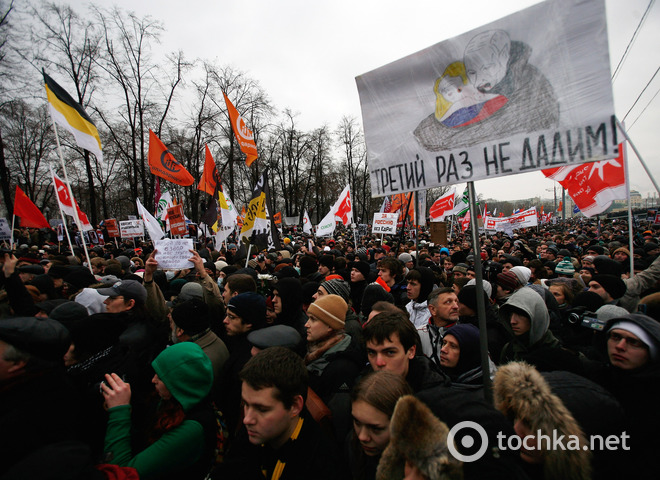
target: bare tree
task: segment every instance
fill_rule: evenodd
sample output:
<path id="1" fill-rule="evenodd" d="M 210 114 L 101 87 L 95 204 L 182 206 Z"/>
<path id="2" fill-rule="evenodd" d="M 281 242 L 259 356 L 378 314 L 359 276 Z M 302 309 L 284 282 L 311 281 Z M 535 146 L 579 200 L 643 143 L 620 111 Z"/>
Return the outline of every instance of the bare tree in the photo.
<path id="1" fill-rule="evenodd" d="M 371 193 L 366 158 L 366 147 L 364 141 L 364 136 L 355 117 L 343 117 L 335 133 L 337 139 L 338 145 L 342 150 L 344 156 L 342 162 L 345 167 L 348 177 L 348 181 L 353 198 L 353 208 L 355 216 L 361 218 L 363 221 L 368 218 L 371 211 Z"/>
<path id="2" fill-rule="evenodd" d="M 6 1 L 3 0 L 0 4 L 0 81 L 0 98 L 4 99 L 8 89 L 7 85 L 11 80 L 13 76 L 12 62 L 9 61 L 9 52 L 11 51 L 10 40 L 10 17 L 14 9 L 14 2 L 11 0 L 8 6 Z M 2 189 L 3 197 L 7 210 L 8 214 L 13 211 L 13 202 L 11 192 L 9 173 L 6 163 L 3 138 L 3 133 L 0 127 L 0 185 Z"/>
<path id="3" fill-rule="evenodd" d="M 259 167 L 264 164 L 259 159 L 248 169 L 243 161 L 243 156 L 236 142 L 223 96 L 224 92 L 242 116 L 253 133 L 255 142 L 259 152 L 273 109 L 267 96 L 258 82 L 246 76 L 243 72 L 237 71 L 230 67 L 220 67 L 210 66 L 213 83 L 209 98 L 222 114 L 222 121 L 218 122 L 219 131 L 219 147 L 225 162 L 219 170 L 221 177 L 229 179 L 228 186 L 229 195 L 236 201 L 244 203 L 249 199 L 251 192 L 251 185 L 255 184 L 260 174 Z"/>
<path id="4" fill-rule="evenodd" d="M 22 100 L 17 100 L 4 104 L 0 111 L 4 135 L 5 155 L 10 174 L 14 178 L 14 182 L 20 185 L 28 197 L 44 208 L 52 194 L 52 189 L 48 188 L 51 183 L 46 163 L 48 156 L 54 153 L 55 143 L 53 132 L 50 127 L 49 116 L 45 104 L 35 110 Z"/>
<path id="5" fill-rule="evenodd" d="M 99 57 L 101 46 L 101 36 L 96 26 L 90 21 L 82 17 L 69 6 L 49 2 L 29 7 L 30 14 L 36 21 L 30 28 L 30 40 L 34 48 L 29 54 L 28 60 L 35 68 L 43 67 L 65 76 L 71 81 L 61 85 L 67 90 L 70 82 L 74 88 L 73 96 L 84 109 L 91 103 L 97 78 L 97 68 L 94 62 Z M 78 196 L 88 200 L 92 223 L 97 224 L 97 206 L 94 179 L 94 170 L 98 161 L 88 151 L 74 146 L 84 161 L 87 188 L 83 195 Z"/>
<path id="6" fill-rule="evenodd" d="M 96 15 L 101 28 L 103 47 L 98 63 L 109 77 L 108 88 L 118 90 L 122 102 L 115 105 L 109 102 L 105 107 L 96 109 L 110 134 L 124 167 L 132 198 L 143 198 L 143 203 L 148 204 L 154 193 L 154 177 L 149 173 L 147 158 L 149 124 L 155 128 L 154 132 L 160 137 L 178 87 L 182 84 L 184 74 L 190 66 L 180 51 L 163 60 L 168 67 L 163 70 L 151 56 L 151 43 L 158 42 L 163 29 L 162 24 L 148 16 L 141 18 L 132 13 L 125 13 L 117 7 L 109 11 L 95 9 Z M 109 115 L 110 109 L 118 112 L 117 116 Z"/>

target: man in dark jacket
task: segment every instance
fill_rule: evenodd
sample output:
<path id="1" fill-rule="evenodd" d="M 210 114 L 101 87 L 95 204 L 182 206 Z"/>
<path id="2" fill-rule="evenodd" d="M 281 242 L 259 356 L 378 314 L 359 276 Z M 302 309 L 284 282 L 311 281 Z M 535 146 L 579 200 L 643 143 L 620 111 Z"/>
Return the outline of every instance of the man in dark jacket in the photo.
<path id="1" fill-rule="evenodd" d="M 640 314 L 631 314 L 612 319 L 605 326 L 606 336 L 603 340 L 607 353 L 607 364 L 592 375 L 593 379 L 612 393 L 619 401 L 627 417 L 630 452 L 623 452 L 628 454 L 630 461 L 626 462 L 628 475 L 632 478 L 652 478 L 657 476 L 657 463 L 653 458 L 660 447 L 660 443 L 657 433 L 660 429 L 660 415 L 658 408 L 660 401 L 660 324 L 648 316 Z"/>
<path id="2" fill-rule="evenodd" d="M 63 358 L 71 343 L 69 333 L 63 325 L 53 319 L 38 319 L 31 316 L 0 320 L 0 430 L 4 439 L 0 454 L 0 477 L 24 458 L 42 448 L 62 442 L 75 440 L 78 434 L 76 423 L 78 406 L 76 393 L 64 374 Z"/>
<path id="3" fill-rule="evenodd" d="M 305 411 L 304 405 L 308 387 L 308 374 L 301 357 L 285 347 L 270 347 L 257 354 L 248 362 L 240 373 L 244 406 L 243 425 L 236 440 L 228 451 L 223 463 L 213 474 L 211 478 L 224 479 L 229 478 L 254 479 L 275 478 L 286 480 L 307 478 L 328 479 L 340 478 L 336 450 L 330 440 L 326 438 L 318 425 Z"/>

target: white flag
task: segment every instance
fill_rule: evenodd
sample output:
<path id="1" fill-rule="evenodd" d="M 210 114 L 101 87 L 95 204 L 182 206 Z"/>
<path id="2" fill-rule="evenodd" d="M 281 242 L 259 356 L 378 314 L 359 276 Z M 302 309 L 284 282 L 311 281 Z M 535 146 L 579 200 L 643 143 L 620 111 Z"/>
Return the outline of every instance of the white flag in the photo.
<path id="1" fill-rule="evenodd" d="M 307 210 L 305 210 L 303 218 L 303 233 L 308 234 L 312 234 L 312 225 Z"/>
<path id="2" fill-rule="evenodd" d="M 332 235 L 335 229 L 335 213 L 332 209 L 320 222 L 316 229 L 316 235 L 319 237 L 328 236 Z"/>
<path id="3" fill-rule="evenodd" d="M 136 199 L 136 202 L 138 213 L 141 217 L 148 232 L 153 242 L 162 239 L 165 235 L 162 230 L 158 222 L 154 216 L 153 216 L 144 208 L 139 199 Z"/>
<path id="4" fill-rule="evenodd" d="M 173 206 L 173 202 L 171 194 L 167 189 L 161 196 L 158 203 L 156 214 L 156 218 L 158 218 L 161 222 L 165 223 L 167 216 L 167 209 Z"/>

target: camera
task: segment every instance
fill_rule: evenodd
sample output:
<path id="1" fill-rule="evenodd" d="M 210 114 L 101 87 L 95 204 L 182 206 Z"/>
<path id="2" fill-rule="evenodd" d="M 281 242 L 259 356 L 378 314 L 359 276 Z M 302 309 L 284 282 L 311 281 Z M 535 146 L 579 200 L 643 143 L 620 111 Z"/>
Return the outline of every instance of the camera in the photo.
<path id="1" fill-rule="evenodd" d="M 495 283 L 497 279 L 497 275 L 503 271 L 503 266 L 501 263 L 490 260 L 485 262 L 483 268 L 483 278 L 491 283 Z"/>
<path id="2" fill-rule="evenodd" d="M 567 319 L 570 324 L 592 329 L 599 332 L 604 331 L 606 321 L 598 319 L 596 313 L 587 311 L 582 308 L 577 308 L 569 311 Z"/>

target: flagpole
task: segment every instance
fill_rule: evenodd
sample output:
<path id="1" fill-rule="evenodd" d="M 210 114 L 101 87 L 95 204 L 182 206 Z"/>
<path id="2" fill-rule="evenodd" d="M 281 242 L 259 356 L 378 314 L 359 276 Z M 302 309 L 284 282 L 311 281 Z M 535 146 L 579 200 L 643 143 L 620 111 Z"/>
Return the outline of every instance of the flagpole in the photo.
<path id="1" fill-rule="evenodd" d="M 619 129 L 625 138 L 632 148 L 636 155 L 646 172 L 654 186 L 657 192 L 660 194 L 660 188 L 649 170 L 646 164 L 641 155 L 628 135 L 623 126 L 617 118 L 617 125 Z"/>
<path id="2" fill-rule="evenodd" d="M 624 150 L 622 159 L 623 158 L 625 181 L 628 209 L 628 230 L 629 250 L 630 254 L 629 256 L 630 278 L 634 278 L 634 258 L 632 254 L 633 250 L 633 233 L 632 210 L 630 191 L 629 178 L 628 165 L 627 146 L 625 142 L 622 146 Z"/>
<path id="3" fill-rule="evenodd" d="M 72 207 L 74 215 L 74 219 L 79 229 L 81 241 L 87 262 L 88 268 L 93 275 L 93 271 L 86 244 L 83 230 L 78 213 L 78 209 L 76 203 L 68 177 L 67 171 L 65 166 L 56 124 L 51 113 L 51 119 L 53 123 L 54 130 L 58 152 L 66 183 L 72 203 Z M 73 256 L 73 249 L 71 246 L 71 252 Z"/>
<path id="4" fill-rule="evenodd" d="M 12 216 L 12 225 L 10 241 L 10 250 L 12 250 L 13 252 L 14 236 L 15 218 L 16 217 L 14 213 Z"/>
<path id="5" fill-rule="evenodd" d="M 69 233 L 66 224 L 66 220 L 64 212 L 63 212 L 57 191 L 57 187 L 54 185 L 57 203 L 63 223 L 64 230 L 72 253 L 73 255 L 73 248 Z M 52 175 L 52 171 L 51 169 L 51 173 Z"/>
<path id="6" fill-rule="evenodd" d="M 481 368 L 482 368 L 484 389 L 484 396 L 487 402 L 492 403 L 492 386 L 490 376 L 486 317 L 485 300 L 483 294 L 483 283 L 482 266 L 481 261 L 475 261 L 474 265 L 477 289 L 476 292 L 478 323 L 480 334 Z M 472 243 L 475 254 L 475 260 L 477 257 L 476 252 L 480 250 L 478 227 L 476 196 L 474 182 L 468 182 L 470 209 L 470 215 Z"/>

